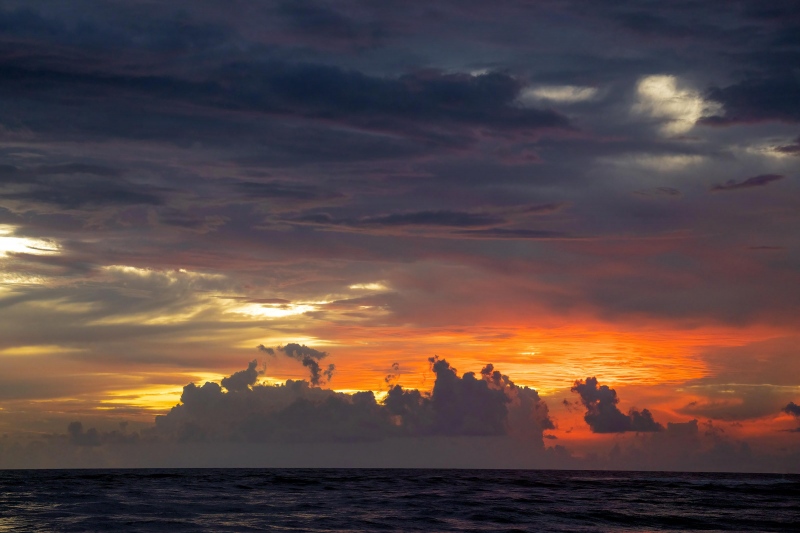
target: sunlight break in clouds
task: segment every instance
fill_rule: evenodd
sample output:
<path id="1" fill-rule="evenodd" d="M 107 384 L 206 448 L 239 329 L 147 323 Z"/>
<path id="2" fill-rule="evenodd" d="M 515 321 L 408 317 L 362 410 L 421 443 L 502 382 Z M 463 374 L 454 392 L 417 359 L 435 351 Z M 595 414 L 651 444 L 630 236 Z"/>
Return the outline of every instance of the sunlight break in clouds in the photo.
<path id="1" fill-rule="evenodd" d="M 271 304 L 249 303 L 234 308 L 229 312 L 244 314 L 252 317 L 271 318 L 280 318 L 297 315 L 318 310 L 319 306 L 330 302 L 314 302 L 303 304 Z"/>
<path id="2" fill-rule="evenodd" d="M 378 282 L 374 282 L 372 283 L 363 283 L 350 285 L 348 288 L 354 290 L 370 290 L 375 291 L 386 290 L 389 288 L 385 284 Z"/>
<path id="3" fill-rule="evenodd" d="M 0 257 L 6 257 L 10 254 L 17 253 L 21 253 L 39 255 L 50 255 L 59 253 L 61 247 L 52 240 L 22 237 L 15 236 L 17 227 L 9 225 L 0 225 Z"/>
<path id="4" fill-rule="evenodd" d="M 0 224 L 0 283 L 8 285 L 29 284 L 41 284 L 45 282 L 45 277 L 28 272 L 23 268 L 17 267 L 14 255 L 19 254 L 37 256 L 47 256 L 56 255 L 61 252 L 61 246 L 54 240 L 23 237 L 19 237 L 15 235 L 18 230 L 17 226 Z M 0 287 L 1 292 L 4 287 Z"/>
<path id="5" fill-rule="evenodd" d="M 669 75 L 655 75 L 642 78 L 637 85 L 638 102 L 633 108 L 635 112 L 649 115 L 654 118 L 665 120 L 659 128 L 661 133 L 668 136 L 682 134 L 692 129 L 700 118 L 720 113 L 721 105 L 704 100 L 696 90 L 680 88 L 676 77 Z"/>
<path id="6" fill-rule="evenodd" d="M 523 90 L 518 99 L 523 106 L 535 106 L 542 100 L 568 104 L 586 101 L 594 99 L 598 94 L 598 89 L 591 87 L 586 87 L 567 85 L 562 86 L 546 86 L 530 87 Z"/>
<path id="7" fill-rule="evenodd" d="M 797 21 L 791 2 L 739 1 L 722 14 L 714 2 L 670 2 L 669 9 L 638 2 L 435 2 L 252 1 L 239 11 L 213 1 L 164 2 L 77 0 L 70 2 L 5 0 L 0 6 L 0 61 L 0 222 L 0 460 L 9 443 L 34 439 L 86 448 L 88 430 L 64 431 L 76 420 L 103 435 L 123 422 L 146 424 L 179 400 L 181 388 L 204 372 L 216 383 L 255 357 L 254 346 L 314 345 L 336 359 L 335 391 L 308 393 L 323 403 L 286 414 L 288 424 L 307 416 L 343 413 L 352 415 L 349 437 L 370 437 L 369 421 L 393 423 L 380 400 L 392 383 L 428 396 L 437 385 L 429 359 L 436 356 L 464 372 L 454 376 L 440 365 L 439 375 L 475 414 L 483 410 L 480 370 L 490 362 L 548 403 L 554 426 L 541 443 L 555 454 L 609 456 L 620 435 L 592 431 L 573 383 L 592 378 L 617 393 L 619 414 L 648 411 L 665 428 L 640 440 L 654 460 L 644 466 L 675 467 L 658 456 L 663 448 L 679 451 L 670 423 L 702 439 L 712 422 L 730 438 L 747 438 L 755 454 L 771 454 L 776 471 L 800 470 L 797 422 L 779 409 L 800 402 L 796 332 L 800 330 L 800 208 L 800 81 L 794 76 Z M 273 385 L 306 378 L 313 367 L 290 357 L 275 357 L 260 380 Z M 434 407 L 412 396 L 397 397 L 432 431 Z M 696 468 L 740 468 L 739 460 L 698 461 Z M 216 395 L 220 402 L 232 402 L 263 389 L 257 388 Z M 503 447 L 490 448 L 479 457 L 506 455 Z M 55 466 L 72 464 L 55 453 Z"/>

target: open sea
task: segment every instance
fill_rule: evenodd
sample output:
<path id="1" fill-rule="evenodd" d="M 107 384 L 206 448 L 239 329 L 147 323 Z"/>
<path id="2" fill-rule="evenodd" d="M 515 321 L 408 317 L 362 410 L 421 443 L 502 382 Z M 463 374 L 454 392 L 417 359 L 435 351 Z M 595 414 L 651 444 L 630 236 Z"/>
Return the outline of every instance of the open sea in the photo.
<path id="1" fill-rule="evenodd" d="M 165 531 L 552 531 L 800 531 L 800 475 L 494 470 L 312 469 L 140 469 L 131 470 L 0 470 L 0 532 L 101 531 L 138 532 Z"/>

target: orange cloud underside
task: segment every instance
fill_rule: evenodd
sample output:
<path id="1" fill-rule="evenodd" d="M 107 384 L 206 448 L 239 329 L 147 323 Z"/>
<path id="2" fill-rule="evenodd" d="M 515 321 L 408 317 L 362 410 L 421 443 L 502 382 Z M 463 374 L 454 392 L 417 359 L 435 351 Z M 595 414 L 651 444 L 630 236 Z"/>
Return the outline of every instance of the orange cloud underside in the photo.
<path id="1" fill-rule="evenodd" d="M 680 384 L 709 375 L 710 371 L 698 354 L 707 347 L 740 345 L 772 337 L 781 332 L 764 326 L 739 329 L 724 327 L 706 327 L 690 330 L 665 328 L 664 324 L 613 329 L 602 322 L 585 321 L 578 324 L 538 329 L 522 325 L 503 326 L 491 325 L 468 328 L 363 327 L 329 323 L 312 331 L 298 341 L 330 353 L 323 363 L 333 362 L 337 369 L 333 379 L 327 386 L 339 390 L 371 390 L 377 393 L 388 388 L 385 379 L 395 361 L 400 367 L 399 376 L 394 382 L 408 388 L 430 391 L 435 380 L 426 358 L 436 355 L 449 361 L 460 373 L 477 372 L 489 362 L 518 384 L 536 388 L 548 404 L 558 426 L 554 434 L 570 442 L 593 438 L 582 420 L 582 409 L 578 405 L 569 411 L 561 404 L 564 399 L 574 402 L 577 396 L 568 391 L 575 380 L 593 376 L 619 391 L 623 412 L 633 406 L 650 409 L 661 423 L 690 419 L 675 412 L 691 400 L 690 394 L 658 394 L 666 385 L 673 392 Z M 295 361 L 280 357 L 271 358 L 256 350 L 257 344 L 273 345 L 280 343 L 260 330 L 247 330 L 259 336 L 237 348 L 220 351 L 218 346 L 210 346 L 206 354 L 194 343 L 182 356 L 189 359 L 192 352 L 207 373 L 189 371 L 184 367 L 165 365 L 155 374 L 127 366 L 123 376 L 112 372 L 92 372 L 75 359 L 61 369 L 74 375 L 82 374 L 81 394 L 50 399 L 37 407 L 52 413 L 79 418 L 84 413 L 97 417 L 118 417 L 123 410 L 143 421 L 178 404 L 183 385 L 189 382 L 219 381 L 223 376 L 245 368 L 247 361 L 257 358 L 267 366 L 261 381 L 273 382 L 307 378 L 307 370 Z"/>
<path id="2" fill-rule="evenodd" d="M 329 348 L 338 370 L 332 387 L 377 389 L 394 361 L 400 363 L 401 374 L 400 383 L 408 387 L 426 389 L 433 385 L 426 358 L 433 355 L 445 358 L 461 372 L 478 371 L 488 362 L 520 384 L 531 386 L 545 394 L 568 389 L 576 379 L 596 376 L 608 385 L 680 383 L 706 376 L 709 370 L 697 354 L 704 348 L 714 346 L 735 346 L 775 336 L 776 332 L 768 328 L 753 328 L 742 330 L 727 328 L 707 328 L 692 330 L 666 330 L 662 327 L 633 330 L 611 330 L 601 324 L 583 324 L 544 329 L 525 327 L 480 327 L 467 329 L 393 328 L 335 328 L 337 345 Z"/>

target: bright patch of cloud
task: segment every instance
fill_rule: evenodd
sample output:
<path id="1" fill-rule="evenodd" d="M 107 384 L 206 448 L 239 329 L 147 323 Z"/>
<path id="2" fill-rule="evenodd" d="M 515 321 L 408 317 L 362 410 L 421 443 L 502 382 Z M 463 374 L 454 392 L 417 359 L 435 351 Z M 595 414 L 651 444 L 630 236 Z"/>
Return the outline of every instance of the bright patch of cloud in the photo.
<path id="1" fill-rule="evenodd" d="M 797 157 L 800 152 L 800 145 L 792 145 L 793 140 L 784 142 L 782 146 L 767 142 L 734 148 L 736 150 L 744 153 L 748 155 L 753 155 L 778 160 L 783 160 L 789 162 L 793 162 Z M 797 151 L 791 151 L 793 147 Z"/>
<path id="2" fill-rule="evenodd" d="M 659 129 L 663 135 L 676 135 L 684 133 L 692 129 L 697 121 L 704 116 L 718 115 L 722 110 L 720 105 L 703 99 L 699 92 L 691 89 L 679 87 L 677 77 L 669 75 L 655 75 L 642 78 L 637 85 L 638 103 L 633 107 L 634 112 L 648 115 L 654 118 L 664 120 Z"/>
<path id="3" fill-rule="evenodd" d="M 601 162 L 623 167 L 635 167 L 653 171 L 664 172 L 669 172 L 683 169 L 689 166 L 698 164 L 704 161 L 704 157 L 699 155 L 679 154 L 667 154 L 663 155 L 649 154 L 639 154 L 610 158 L 601 158 Z"/>
<path id="4" fill-rule="evenodd" d="M 30 356 L 49 355 L 71 353 L 84 351 L 84 349 L 57 345 L 30 345 L 28 346 L 18 346 L 0 350 L 0 355 L 5 356 Z"/>
<path id="5" fill-rule="evenodd" d="M 543 100 L 567 104 L 580 102 L 590 100 L 596 97 L 598 93 L 598 89 L 591 87 L 586 87 L 567 85 L 562 86 L 542 86 L 526 88 L 521 93 L 518 99 L 519 103 L 524 107 L 530 105 L 535 105 Z"/>
<path id="6" fill-rule="evenodd" d="M 11 253 L 23 253 L 39 255 L 50 255 L 60 253 L 60 246 L 51 240 L 21 237 L 14 236 L 17 227 L 9 225 L 0 225 L 0 257 L 7 256 Z"/>
<path id="7" fill-rule="evenodd" d="M 225 279 L 225 276 L 217 274 L 210 274 L 188 271 L 184 269 L 166 270 L 142 268 L 124 265 L 111 265 L 102 267 L 102 270 L 110 274 L 131 277 L 147 279 L 156 279 L 163 282 L 174 283 L 181 281 L 212 280 L 216 281 Z"/>
<path id="8" fill-rule="evenodd" d="M 349 289 L 356 290 L 372 290 L 377 291 L 382 290 L 386 290 L 389 288 L 382 283 L 378 282 L 369 283 L 355 284 L 349 286 Z"/>
<path id="9" fill-rule="evenodd" d="M 266 304 L 250 303 L 238 306 L 230 310 L 230 312 L 261 318 L 282 318 L 295 315 L 299 315 L 318 310 L 319 306 L 330 302 L 313 302 L 315 303 L 295 304 Z"/>

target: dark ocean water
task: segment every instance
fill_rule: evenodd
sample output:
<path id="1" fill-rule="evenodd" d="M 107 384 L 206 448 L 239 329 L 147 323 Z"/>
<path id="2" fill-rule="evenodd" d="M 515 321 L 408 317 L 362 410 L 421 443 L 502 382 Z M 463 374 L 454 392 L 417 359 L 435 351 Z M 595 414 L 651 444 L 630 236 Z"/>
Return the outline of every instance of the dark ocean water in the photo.
<path id="1" fill-rule="evenodd" d="M 800 531 L 800 475 L 597 472 L 568 471 L 291 469 L 161 469 L 157 470 L 35 470 L 0 471 L 0 532 L 19 531 L 318 531 L 691 531 Z"/>

